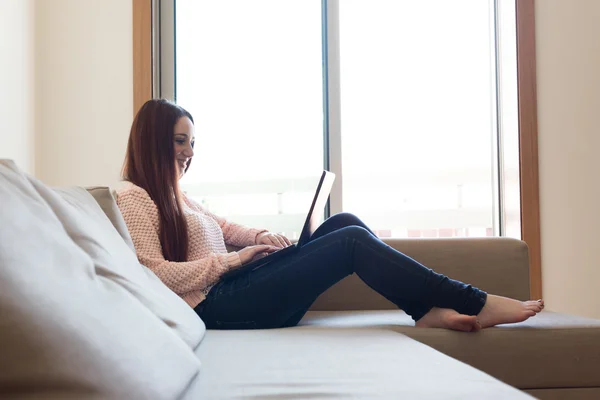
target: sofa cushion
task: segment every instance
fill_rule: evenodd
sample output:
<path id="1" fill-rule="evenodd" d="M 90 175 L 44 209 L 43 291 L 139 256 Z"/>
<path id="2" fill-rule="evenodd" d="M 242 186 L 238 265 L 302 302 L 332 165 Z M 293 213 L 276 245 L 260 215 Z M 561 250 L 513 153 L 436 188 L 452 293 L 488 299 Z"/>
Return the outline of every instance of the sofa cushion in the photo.
<path id="1" fill-rule="evenodd" d="M 485 372 L 513 386 L 523 389 L 573 387 L 600 387 L 600 321 L 592 319 L 545 311 L 526 321 L 518 324 L 508 324 L 474 333 L 463 333 L 440 329 L 415 328 L 412 319 L 402 311 L 365 311 L 309 312 L 299 324 L 307 326 L 364 328 L 385 327 L 408 336 Z"/>
<path id="2" fill-rule="evenodd" d="M 444 398 L 467 399 L 481 398 L 490 399 L 511 399 L 530 398 L 529 396 L 467 365 L 446 356 L 401 334 L 383 329 L 347 329 L 304 327 L 298 328 L 246 331 L 209 331 L 196 352 L 203 361 L 203 371 L 186 398 L 192 399 L 199 398 L 198 392 L 209 399 L 376 399 L 440 399 Z"/>
<path id="3" fill-rule="evenodd" d="M 115 200 L 114 191 L 112 191 L 107 187 L 102 187 L 98 186 L 85 188 L 93 197 L 101 208 L 121 237 L 129 247 L 135 254 L 135 248 L 131 237 L 121 213 Z"/>
<path id="4" fill-rule="evenodd" d="M 593 388 L 565 388 L 543 389 L 536 389 L 526 390 L 527 393 L 540 400 L 596 400 L 600 399 L 600 387 Z"/>
<path id="5" fill-rule="evenodd" d="M 205 326 L 194 311 L 177 295 L 165 286 L 153 272 L 138 262 L 136 255 L 127 246 L 92 196 L 83 188 L 77 187 L 53 189 L 56 196 L 37 182 L 33 184 L 39 186 L 38 190 L 62 222 L 69 237 L 92 258 L 95 266 L 95 273 L 120 284 L 172 329 L 194 350 L 204 335 Z"/>
<path id="6" fill-rule="evenodd" d="M 88 254 L 85 249 L 100 249 L 91 237 L 79 234 L 80 224 L 95 225 L 95 221 L 65 210 L 64 200 L 38 182 L 22 174 L 12 162 L 0 161 L 0 323 L 0 393 L 7 398 L 136 398 L 171 399 L 180 397 L 199 372 L 199 361 L 188 345 L 135 296 L 117 272 L 110 271 Z M 68 218 L 59 219 L 48 204 L 65 211 Z M 87 226 L 92 230 L 100 228 Z"/>

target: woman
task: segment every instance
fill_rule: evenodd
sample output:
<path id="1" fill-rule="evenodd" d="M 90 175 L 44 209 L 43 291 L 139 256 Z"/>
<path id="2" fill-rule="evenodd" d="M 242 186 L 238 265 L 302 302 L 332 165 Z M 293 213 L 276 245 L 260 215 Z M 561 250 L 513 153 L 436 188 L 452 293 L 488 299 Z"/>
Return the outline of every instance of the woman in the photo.
<path id="1" fill-rule="evenodd" d="M 436 273 L 385 244 L 356 216 L 344 213 L 331 216 L 316 230 L 309 243 L 291 255 L 230 279 L 220 280 L 224 273 L 249 262 L 256 257 L 291 244 L 286 237 L 263 230 L 252 229 L 229 222 L 211 213 L 189 198 L 179 189 L 178 181 L 188 169 L 194 154 L 195 133 L 193 117 L 179 106 L 165 100 L 149 100 L 139 111 L 131 128 L 123 174 L 129 184 L 118 192 L 118 204 L 132 237 L 140 262 L 155 272 L 158 277 L 193 308 L 209 328 L 224 329 L 276 328 L 296 326 L 318 295 L 345 277 L 355 272 L 365 283 L 409 314 L 419 327 L 435 327 L 466 331 L 474 331 L 499 324 L 523 321 L 541 311 L 544 305 L 542 300 L 523 302 L 486 293 L 476 288 Z M 243 248 L 236 252 L 227 252 L 225 243 Z M 223 161 L 227 162 L 227 152 L 223 149 Z"/>

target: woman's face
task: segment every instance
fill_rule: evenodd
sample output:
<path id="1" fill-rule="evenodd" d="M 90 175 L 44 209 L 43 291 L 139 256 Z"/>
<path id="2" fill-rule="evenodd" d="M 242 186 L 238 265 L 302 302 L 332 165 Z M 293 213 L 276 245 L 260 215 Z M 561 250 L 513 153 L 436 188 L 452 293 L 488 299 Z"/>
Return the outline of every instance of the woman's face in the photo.
<path id="1" fill-rule="evenodd" d="M 187 117 L 181 117 L 174 126 L 174 140 L 175 162 L 179 178 L 183 177 L 185 170 L 189 164 L 190 161 L 194 155 L 193 149 L 195 141 L 195 137 L 194 126 L 191 120 Z"/>

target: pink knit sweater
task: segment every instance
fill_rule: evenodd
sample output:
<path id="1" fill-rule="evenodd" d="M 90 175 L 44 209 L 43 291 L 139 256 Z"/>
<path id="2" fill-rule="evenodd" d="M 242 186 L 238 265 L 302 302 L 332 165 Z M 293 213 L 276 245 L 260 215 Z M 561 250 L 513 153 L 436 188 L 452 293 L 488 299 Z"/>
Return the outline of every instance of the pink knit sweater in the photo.
<path id="1" fill-rule="evenodd" d="M 157 207 L 146 191 L 138 186 L 128 183 L 126 187 L 117 192 L 117 203 L 123 216 L 133 241 L 139 261 L 153 271 L 165 285 L 180 296 L 193 308 L 205 299 L 205 295 L 227 270 L 241 266 L 240 258 L 237 252 L 227 252 L 225 244 L 242 247 L 256 244 L 257 235 L 265 231 L 245 227 L 225 220 L 204 209 L 198 204 L 184 195 L 184 210 L 188 225 L 189 241 L 188 262 L 173 262 L 165 260 L 159 237 L 159 219 Z"/>

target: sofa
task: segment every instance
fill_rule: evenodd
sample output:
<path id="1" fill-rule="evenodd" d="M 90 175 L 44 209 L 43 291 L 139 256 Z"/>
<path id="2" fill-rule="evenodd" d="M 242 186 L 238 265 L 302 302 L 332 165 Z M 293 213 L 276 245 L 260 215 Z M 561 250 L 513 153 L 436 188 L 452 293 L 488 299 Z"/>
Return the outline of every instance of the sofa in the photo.
<path id="1" fill-rule="evenodd" d="M 396 399 L 480 398 L 493 399 L 600 399 L 600 321 L 547 311 L 525 322 L 468 333 L 415 327 L 410 318 L 351 275 L 323 293 L 297 327 L 269 330 L 208 331 L 194 312 L 150 271 L 137 261 L 131 239 L 109 188 L 52 188 L 24 173 L 9 159 L 0 161 L 0 398 L 19 399 Z M 387 240 L 388 244 L 444 274 L 468 282 L 493 293 L 523 299 L 529 298 L 527 246 L 521 241 L 503 238 L 471 239 Z"/>

